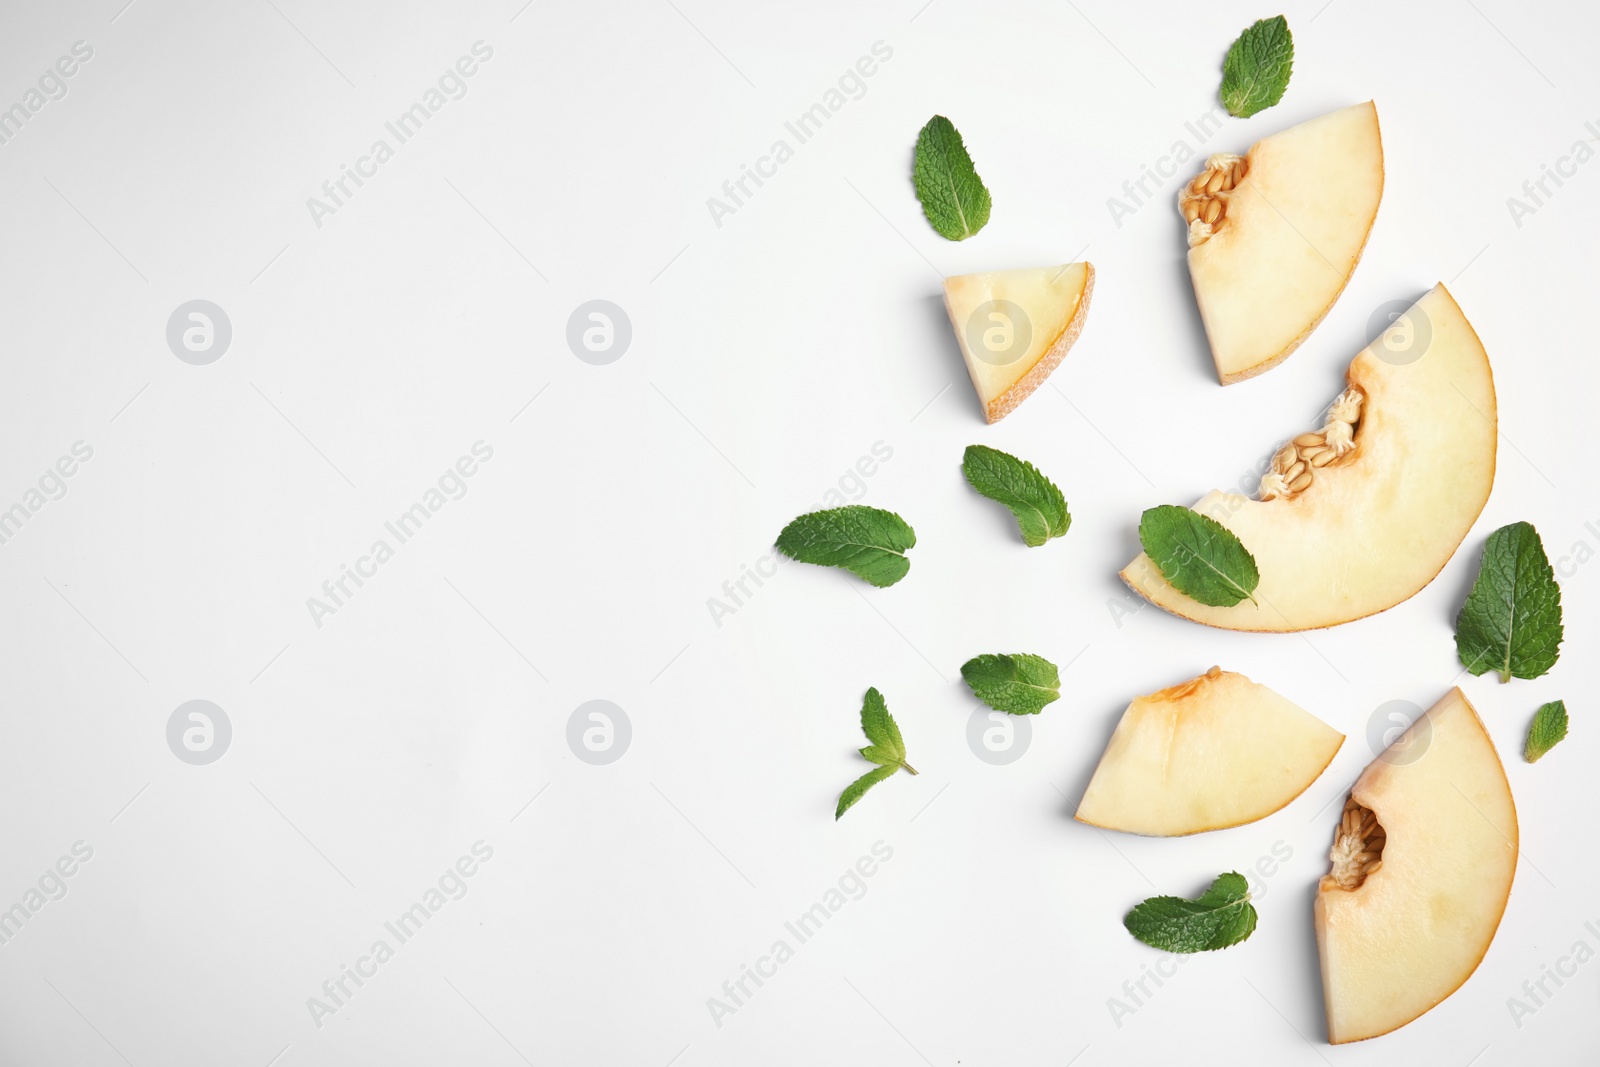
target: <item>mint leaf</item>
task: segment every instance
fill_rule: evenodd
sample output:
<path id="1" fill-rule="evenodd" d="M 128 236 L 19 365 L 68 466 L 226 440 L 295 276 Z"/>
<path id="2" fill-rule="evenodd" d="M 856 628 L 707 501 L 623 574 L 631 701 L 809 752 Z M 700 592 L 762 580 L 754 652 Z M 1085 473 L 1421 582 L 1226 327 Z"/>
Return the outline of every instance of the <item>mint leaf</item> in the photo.
<path id="1" fill-rule="evenodd" d="M 967 481 L 979 493 L 1004 505 L 1016 516 L 1025 544 L 1032 548 L 1042 545 L 1049 539 L 1067 533 L 1071 520 L 1062 491 L 1031 464 L 998 450 L 980 445 L 969 445 L 965 451 L 962 468 Z"/>
<path id="2" fill-rule="evenodd" d="M 1543 675 L 1557 662 L 1563 631 L 1560 592 L 1537 530 L 1527 522 L 1516 522 L 1494 531 L 1486 541 L 1478 576 L 1456 620 L 1456 640 L 1459 659 L 1474 676 L 1494 669 L 1505 683 L 1513 676 L 1529 680 Z"/>
<path id="3" fill-rule="evenodd" d="M 916 192 L 925 214 L 935 231 L 949 240 L 959 241 L 975 235 L 990 220 L 991 196 L 977 173 L 960 135 L 948 118 L 936 115 L 920 130 L 915 149 L 913 180 Z"/>
<path id="4" fill-rule="evenodd" d="M 878 766 L 853 782 L 841 793 L 836 809 L 836 820 L 853 805 L 873 786 L 903 769 L 913 775 L 919 773 L 906 762 L 906 749 L 898 727 L 888 710 L 882 694 L 875 688 L 869 688 L 865 694 L 861 714 L 862 730 L 872 744 L 859 750 L 863 757 Z"/>
<path id="5" fill-rule="evenodd" d="M 1568 716 L 1563 701 L 1557 700 L 1543 705 L 1537 711 L 1531 723 L 1525 746 L 1524 755 L 1526 762 L 1534 763 L 1566 737 L 1568 729 Z"/>
<path id="6" fill-rule="evenodd" d="M 866 793 L 871 787 L 893 775 L 900 768 L 890 765 L 876 767 L 849 785 L 840 795 L 836 809 L 836 821 Z"/>
<path id="7" fill-rule="evenodd" d="M 1235 871 L 1219 876 L 1202 896 L 1195 900 L 1166 896 L 1149 898 L 1132 909 L 1124 919 L 1124 925 L 1133 936 L 1148 945 L 1167 952 L 1186 953 L 1226 948 L 1245 940 L 1256 928 L 1257 914 L 1250 902 L 1247 880 Z"/>
<path id="8" fill-rule="evenodd" d="M 1269 19 L 1259 20 L 1242 32 L 1226 54 L 1220 94 L 1223 104 L 1233 116 L 1247 118 L 1278 103 L 1283 96 L 1291 76 L 1293 64 L 1293 40 L 1285 19 L 1282 15 Z"/>
<path id="9" fill-rule="evenodd" d="M 903 764 L 906 754 L 905 746 L 897 725 L 887 708 L 884 698 L 876 688 L 870 688 L 865 695 L 861 716 L 863 732 L 873 744 L 860 752 L 872 762 Z M 868 755 L 869 750 L 876 755 Z"/>
<path id="10" fill-rule="evenodd" d="M 905 576 L 911 566 L 904 553 L 916 544 L 914 531 L 901 517 L 892 512 L 860 505 L 849 506 L 802 515 L 787 525 L 777 538 L 776 547 L 786 555 L 801 562 L 844 568 L 877 587 L 891 586 Z"/>
<path id="11" fill-rule="evenodd" d="M 1048 704 L 1058 699 L 1060 682 L 1057 667 L 1049 661 L 1036 655 L 1018 653 L 1014 654 L 986 654 L 975 657 L 961 667 L 962 676 L 977 697 L 990 707 L 1011 714 L 1037 714 Z"/>
<path id="12" fill-rule="evenodd" d="M 1148 509 L 1141 517 L 1139 535 L 1142 546 L 1167 581 L 1180 592 L 1207 606 L 1231 606 L 1247 598 L 1255 604 L 1253 593 L 1260 580 L 1255 560 L 1232 532 L 1213 519 L 1187 508 L 1166 505 Z"/>

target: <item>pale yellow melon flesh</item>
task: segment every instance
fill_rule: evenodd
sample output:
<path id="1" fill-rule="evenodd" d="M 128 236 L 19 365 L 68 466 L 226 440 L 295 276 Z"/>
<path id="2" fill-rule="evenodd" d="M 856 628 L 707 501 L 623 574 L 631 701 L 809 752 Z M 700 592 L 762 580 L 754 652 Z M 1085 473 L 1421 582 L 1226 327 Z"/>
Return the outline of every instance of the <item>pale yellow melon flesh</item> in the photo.
<path id="1" fill-rule="evenodd" d="M 1345 736 L 1263 685 L 1215 667 L 1197 679 L 1135 699 L 1124 712 L 1077 810 L 1077 820 L 1104 828 L 1155 836 L 1178 836 L 1245 824 L 1275 812 L 1297 797 L 1322 773 L 1342 744 Z"/>
<path id="2" fill-rule="evenodd" d="M 1425 329 L 1432 340 L 1410 363 L 1391 362 L 1378 353 L 1405 348 L 1379 340 L 1355 358 L 1347 373 L 1348 385 L 1365 395 L 1351 453 L 1316 472 L 1314 482 L 1300 493 L 1265 501 L 1213 490 L 1193 507 L 1231 529 L 1256 560 L 1261 579 L 1254 598 L 1229 607 L 1209 607 L 1178 592 L 1143 553 L 1121 572 L 1126 583 L 1154 604 L 1193 621 L 1228 629 L 1283 632 L 1331 626 L 1382 611 L 1411 597 L 1433 579 L 1459 546 L 1487 500 L 1496 466 L 1497 418 L 1494 384 L 1487 356 L 1474 330 L 1442 283 L 1419 300 L 1392 329 Z"/>
<path id="3" fill-rule="evenodd" d="M 1233 190 L 1221 193 L 1225 213 L 1211 236 L 1189 249 L 1188 260 L 1195 294 L 1219 376 L 1225 386 L 1263 372 L 1290 355 L 1317 326 L 1340 295 L 1359 260 L 1378 209 L 1384 182 L 1383 152 L 1376 108 L 1371 101 L 1327 114 L 1261 140 L 1245 154 L 1245 175 Z"/>
<path id="4" fill-rule="evenodd" d="M 964 275 L 945 279 L 945 304 L 967 368 L 989 423 L 998 422 L 1043 383 L 1076 341 L 1085 322 L 1096 276 L 1092 264 L 1084 262 L 1055 266 Z"/>
<path id="5" fill-rule="evenodd" d="M 1386 836 L 1377 865 L 1355 889 L 1342 888 L 1334 874 L 1323 877 L 1313 909 L 1331 1043 L 1378 1037 L 1410 1022 L 1443 1001 L 1470 977 L 1487 951 L 1503 915 L 1517 864 L 1519 833 L 1514 803 L 1500 760 L 1474 709 L 1459 689 L 1452 689 L 1363 773 L 1352 788 L 1351 799 L 1373 813 Z"/>

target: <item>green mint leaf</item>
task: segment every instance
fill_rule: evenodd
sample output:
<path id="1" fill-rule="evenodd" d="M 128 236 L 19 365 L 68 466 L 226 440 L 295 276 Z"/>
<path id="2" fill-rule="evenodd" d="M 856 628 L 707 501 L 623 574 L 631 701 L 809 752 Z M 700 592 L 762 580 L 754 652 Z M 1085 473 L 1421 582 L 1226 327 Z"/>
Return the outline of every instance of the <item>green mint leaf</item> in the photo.
<path id="1" fill-rule="evenodd" d="M 840 795 L 836 809 L 835 821 L 872 787 L 903 769 L 914 776 L 918 773 L 906 760 L 906 749 L 897 724 L 888 710 L 882 694 L 874 687 L 866 691 L 861 712 L 861 728 L 872 744 L 859 750 L 861 755 L 870 762 L 879 765 L 848 786 Z"/>
<path id="2" fill-rule="evenodd" d="M 969 445 L 965 451 L 962 468 L 967 481 L 979 493 L 1004 505 L 1016 516 L 1025 545 L 1036 547 L 1067 532 L 1071 519 L 1063 492 L 1031 464 L 998 450 L 980 445 Z"/>
<path id="3" fill-rule="evenodd" d="M 1533 764 L 1567 736 L 1568 719 L 1564 701 L 1558 700 L 1543 705 L 1538 709 L 1531 723 L 1525 746 L 1524 759 Z"/>
<path id="4" fill-rule="evenodd" d="M 1253 593 L 1260 581 L 1255 559 L 1232 532 L 1213 519 L 1187 508 L 1165 505 L 1149 509 L 1142 514 L 1139 530 L 1141 544 L 1166 581 L 1180 592 L 1207 606 L 1231 606 L 1247 598 L 1255 603 Z"/>
<path id="5" fill-rule="evenodd" d="M 1247 939 L 1256 927 L 1257 912 L 1249 902 L 1248 882 L 1241 874 L 1231 872 L 1219 876 L 1202 896 L 1194 900 L 1165 896 L 1149 898 L 1132 909 L 1124 919 L 1124 925 L 1133 936 L 1145 944 L 1167 952 L 1188 953 L 1226 948 Z"/>
<path id="6" fill-rule="evenodd" d="M 915 189 L 925 214 L 935 231 L 949 240 L 959 241 L 975 235 L 990 220 L 991 196 L 977 173 L 960 135 L 948 118 L 935 115 L 920 131 L 916 144 L 913 176 Z"/>
<path id="7" fill-rule="evenodd" d="M 906 755 L 905 745 L 897 725 L 887 708 L 885 700 L 875 687 L 866 691 L 861 714 L 862 729 L 869 741 L 873 742 L 872 748 L 886 753 L 891 761 L 903 762 Z"/>
<path id="8" fill-rule="evenodd" d="M 851 807 L 873 786 L 893 775 L 899 768 L 893 765 L 878 766 L 849 785 L 840 795 L 836 809 L 836 821 Z"/>
<path id="9" fill-rule="evenodd" d="M 1225 59 L 1220 95 L 1223 104 L 1233 116 L 1247 118 L 1279 103 L 1289 83 L 1293 65 L 1293 40 L 1285 19 L 1282 15 L 1269 19 L 1259 20 L 1243 32 L 1230 48 Z"/>
<path id="10" fill-rule="evenodd" d="M 982 654 L 966 662 L 961 669 L 962 676 L 977 697 L 990 707 L 1011 714 L 1038 714 L 1046 705 L 1058 699 L 1060 682 L 1057 666 L 1036 654 Z"/>
<path id="11" fill-rule="evenodd" d="M 1487 540 L 1476 580 L 1456 620 L 1456 643 L 1460 660 L 1474 676 L 1497 670 L 1503 683 L 1514 677 L 1531 680 L 1545 674 L 1558 660 L 1563 634 L 1560 590 L 1537 531 L 1530 523 L 1516 522 L 1494 531 Z"/>
<path id="12" fill-rule="evenodd" d="M 849 506 L 802 515 L 787 525 L 777 538 L 776 547 L 786 555 L 801 562 L 844 568 L 877 587 L 890 587 L 906 575 L 910 564 L 904 553 L 916 544 L 914 531 L 901 517 L 892 512 L 860 505 Z"/>

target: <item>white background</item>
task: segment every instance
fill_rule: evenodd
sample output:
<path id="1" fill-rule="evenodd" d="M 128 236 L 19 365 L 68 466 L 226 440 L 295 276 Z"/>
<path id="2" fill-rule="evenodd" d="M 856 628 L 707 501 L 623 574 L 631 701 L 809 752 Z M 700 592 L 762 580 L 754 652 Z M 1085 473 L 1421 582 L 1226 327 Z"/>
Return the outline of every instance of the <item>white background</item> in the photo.
<path id="1" fill-rule="evenodd" d="M 1451 627 L 1488 531 L 1520 518 L 1537 524 L 1553 559 L 1600 550 L 1593 456 L 1599 163 L 1589 162 L 1518 226 L 1506 203 L 1600 124 L 1593 8 L 1486 0 L 1398 5 L 1362 0 L 1290 5 L 1296 73 L 1281 106 L 1225 125 L 1200 152 L 1229 150 L 1331 109 L 1375 97 L 1384 129 L 1388 184 L 1363 262 L 1329 318 L 1285 366 L 1226 391 L 1216 385 L 1187 280 L 1174 177 L 1118 227 L 1107 204 L 1213 107 L 1224 49 L 1265 7 L 1185 4 L 640 0 L 587 4 L 111 1 L 7 6 L 0 20 L 0 106 L 9 106 L 80 39 L 94 55 L 0 152 L 1 508 L 17 502 L 80 439 L 94 455 L 0 550 L 6 645 L 0 909 L 19 901 L 77 840 L 94 854 L 0 951 L 0 1061 L 7 1065 L 674 1064 L 1574 1064 L 1594 1059 L 1600 964 L 1590 963 L 1518 1025 L 1507 1002 L 1581 940 L 1600 950 L 1600 862 L 1582 818 L 1596 808 L 1595 568 L 1565 563 L 1566 657 L 1537 682 L 1462 681 L 1506 758 L 1526 846 L 1502 930 L 1463 990 L 1401 1032 L 1354 1047 L 1327 1047 L 1310 911 L 1338 800 L 1373 754 L 1368 729 L 1389 700 L 1431 705 L 1458 677 Z M 1230 635 L 1127 604 L 1115 571 L 1135 553 L 1138 513 L 1231 483 L 1335 394 L 1377 307 L 1447 281 L 1492 354 L 1503 430 L 1495 492 L 1462 549 L 1427 590 L 1385 615 L 1307 636 Z M 1256 825 L 1180 840 L 1143 840 L 1076 825 L 1069 815 L 1126 701 L 1219 663 L 1269 685 L 1350 735 L 1332 767 L 1294 804 Z M 941 275 L 1081 259 L 1100 271 L 1086 331 L 1052 381 L 999 426 L 984 426 L 938 300 Z M 882 592 L 825 569 L 789 565 L 717 625 L 706 603 L 840 481 L 916 526 L 910 577 Z M 1125 909 L 1151 893 L 1195 893 L 1222 869 L 1248 870 L 1275 848 L 1293 857 L 1257 887 L 1260 929 L 1240 948 L 1192 959 L 1129 1015 L 1110 1003 L 1162 957 L 1123 932 Z M 980 651 L 1031 650 L 1070 666 L 1023 759 L 997 768 L 973 756 L 959 664 Z M 935 112 L 955 120 L 995 198 L 992 222 L 970 242 L 945 243 L 923 221 L 908 179 L 915 132 Z M 1009 516 L 961 482 L 960 452 L 978 441 L 1034 459 L 1065 488 L 1075 519 L 1066 539 L 1024 550 Z M 313 622 L 308 600 L 481 439 L 494 458 L 335 614 Z M 307 1004 L 480 839 L 494 858 L 320 1028 Z M 827 125 L 719 227 L 705 204 L 881 40 L 894 53 Z M 307 203 L 481 39 L 494 55 L 338 212 L 315 223 Z M 812 940 L 718 1027 L 707 1005 L 880 839 L 894 855 Z M 861 770 L 857 708 L 869 684 L 885 691 L 921 774 L 885 782 L 836 825 L 834 797 Z M 599 297 L 627 310 L 633 344 L 607 367 L 580 362 L 564 341 L 573 308 Z M 164 340 L 172 310 L 197 297 L 226 309 L 234 340 L 210 366 L 181 363 Z M 234 738 L 219 762 L 191 767 L 167 748 L 167 718 L 191 698 L 225 708 Z M 591 698 L 625 708 L 634 736 L 621 760 L 591 767 L 566 744 L 567 718 Z M 1574 736 L 1536 767 L 1517 756 L 1533 708 L 1565 696 Z M 881 440 L 893 455 L 859 485 L 844 476 Z"/>

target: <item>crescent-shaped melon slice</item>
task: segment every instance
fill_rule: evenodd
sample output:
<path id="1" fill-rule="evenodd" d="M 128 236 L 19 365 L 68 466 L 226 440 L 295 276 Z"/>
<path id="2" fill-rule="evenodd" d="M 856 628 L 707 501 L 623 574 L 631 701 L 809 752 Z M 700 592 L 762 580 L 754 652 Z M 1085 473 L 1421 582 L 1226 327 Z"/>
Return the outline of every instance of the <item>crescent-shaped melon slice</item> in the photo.
<path id="1" fill-rule="evenodd" d="M 1189 228 L 1188 267 L 1220 381 L 1226 385 L 1260 374 L 1290 355 L 1318 325 L 1343 290 L 1359 260 L 1377 212 L 1384 185 L 1383 151 L 1376 109 L 1371 101 L 1318 117 L 1255 143 L 1244 156 L 1216 154 L 1180 194 L 1179 208 Z"/>
<path id="2" fill-rule="evenodd" d="M 1120 573 L 1133 589 L 1164 610 L 1209 625 L 1233 630 L 1282 632 L 1332 626 L 1383 611 L 1413 596 L 1436 576 L 1463 540 L 1487 500 L 1496 466 L 1497 418 L 1493 378 L 1483 344 L 1442 283 L 1420 299 L 1349 365 L 1346 389 L 1333 404 L 1322 430 L 1300 435 L 1279 449 L 1255 499 L 1213 490 L 1193 507 L 1229 528 L 1254 557 L 1261 577 L 1253 598 L 1228 607 L 1207 606 L 1177 591 L 1143 553 Z"/>
<path id="3" fill-rule="evenodd" d="M 1500 760 L 1474 709 L 1457 687 L 1413 723 L 1355 782 L 1334 838 L 1331 873 L 1321 879 L 1313 910 L 1330 1039 L 1334 1044 L 1376 1037 L 1409 1023 L 1443 1001 L 1470 977 L 1489 948 L 1505 909 L 1517 862 L 1519 834 L 1514 802 Z"/>
<path id="4" fill-rule="evenodd" d="M 1245 824 L 1274 813 L 1298 796 L 1322 773 L 1344 741 L 1344 735 L 1266 687 L 1239 674 L 1212 667 L 1204 676 L 1133 700 L 1124 713 L 1105 750 L 1076 813 L 1077 820 L 1103 828 L 1154 836 L 1178 836 Z"/>

